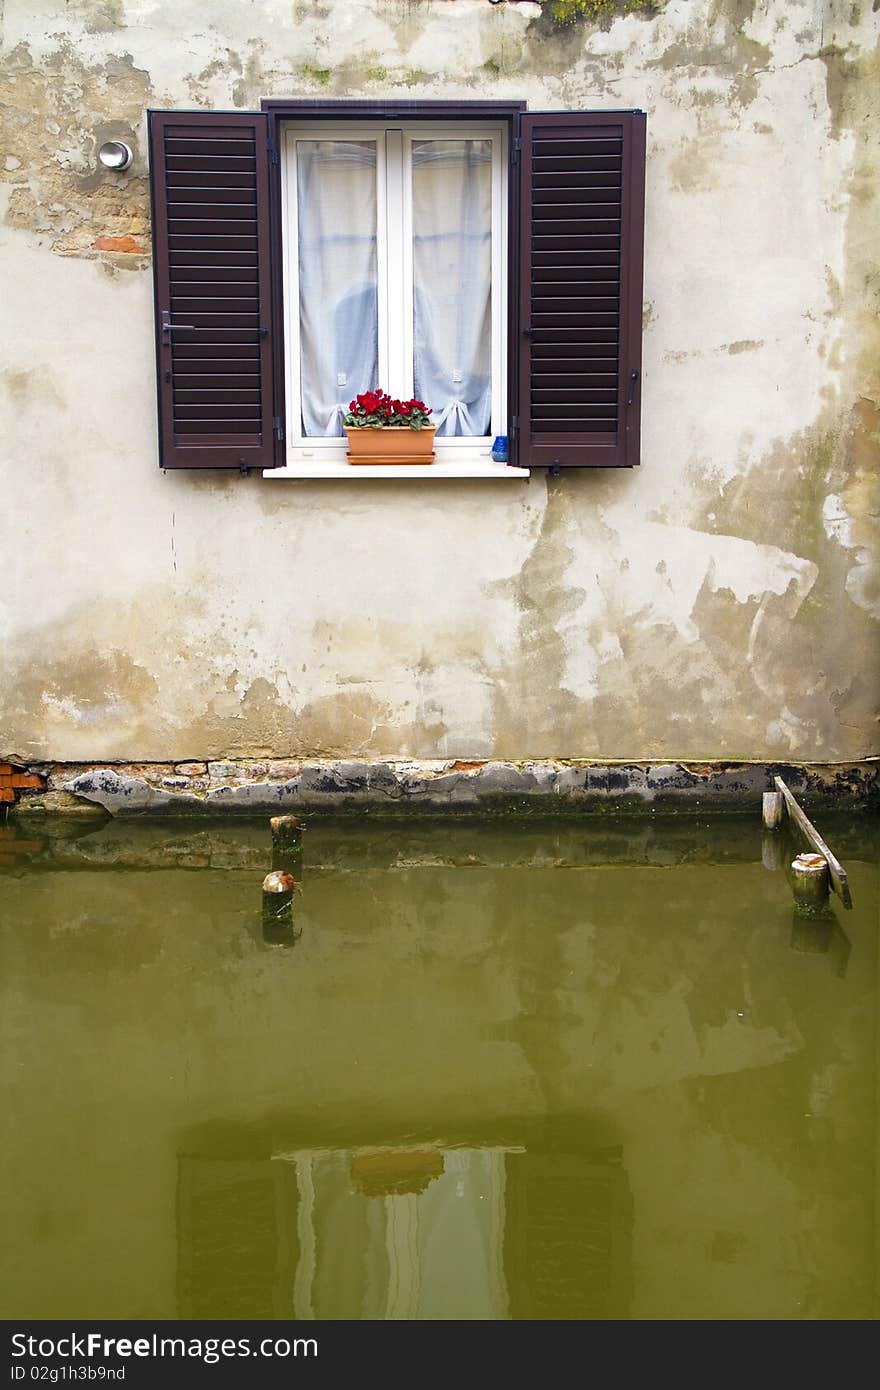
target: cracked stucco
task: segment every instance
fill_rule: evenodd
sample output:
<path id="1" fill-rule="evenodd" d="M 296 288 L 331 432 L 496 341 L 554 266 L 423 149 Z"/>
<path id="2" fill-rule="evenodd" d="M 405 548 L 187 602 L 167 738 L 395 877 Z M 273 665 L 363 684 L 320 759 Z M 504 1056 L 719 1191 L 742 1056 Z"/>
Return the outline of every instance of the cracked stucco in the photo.
<path id="1" fill-rule="evenodd" d="M 819 0 L 668 0 L 658 12 L 552 31 L 533 4 L 489 5 L 482 0 L 263 0 L 198 7 L 183 0 L 7 0 L 3 16 L 3 142 L 0 177 L 7 341 L 0 364 L 9 537 L 4 540 L 0 753 L 65 760 L 247 757 L 488 758 L 565 757 L 850 759 L 876 752 L 880 354 L 877 190 L 880 15 L 870 7 Z M 642 469 L 626 474 L 579 473 L 522 484 L 297 484 L 215 476 L 165 475 L 156 467 L 145 113 L 147 105 L 247 109 L 270 95 L 375 97 L 389 90 L 410 98 L 525 97 L 532 108 L 642 106 L 649 114 Z M 136 160 L 124 178 L 95 170 L 94 149 L 105 138 L 128 139 Z"/>

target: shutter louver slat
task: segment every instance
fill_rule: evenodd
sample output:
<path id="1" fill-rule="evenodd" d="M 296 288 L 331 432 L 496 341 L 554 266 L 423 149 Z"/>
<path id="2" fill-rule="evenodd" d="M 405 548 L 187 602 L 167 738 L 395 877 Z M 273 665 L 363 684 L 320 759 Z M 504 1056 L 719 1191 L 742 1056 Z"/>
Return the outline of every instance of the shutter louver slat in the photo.
<path id="1" fill-rule="evenodd" d="M 255 187 L 256 182 L 254 173 L 243 173 L 189 170 L 181 172 L 167 171 L 166 186 L 176 196 L 188 190 L 202 189 L 231 190 L 249 190 Z"/>
<path id="2" fill-rule="evenodd" d="M 152 112 L 150 120 L 159 378 L 161 466 L 211 469 L 273 466 L 273 411 L 269 266 L 269 213 L 267 121 L 264 115 Z"/>
<path id="3" fill-rule="evenodd" d="M 254 176 L 255 166 L 253 159 L 234 156 L 216 155 L 177 155 L 169 154 L 166 161 L 169 172 L 179 172 L 187 174 L 194 171 L 213 173 L 242 173 Z"/>
<path id="4" fill-rule="evenodd" d="M 645 117 L 639 112 L 525 113 L 521 119 L 520 323 L 526 329 L 519 360 L 520 463 L 529 466 L 631 466 L 638 462 L 638 392 L 630 389 L 640 370 L 641 279 Z"/>

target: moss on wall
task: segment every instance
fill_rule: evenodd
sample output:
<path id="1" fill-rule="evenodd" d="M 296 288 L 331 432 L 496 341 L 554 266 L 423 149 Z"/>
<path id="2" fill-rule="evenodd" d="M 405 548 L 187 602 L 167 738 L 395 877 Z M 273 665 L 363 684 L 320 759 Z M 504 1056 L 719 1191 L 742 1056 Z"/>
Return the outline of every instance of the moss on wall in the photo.
<path id="1" fill-rule="evenodd" d="M 543 17 L 555 25 L 570 25 L 580 23 L 595 23 L 606 24 L 623 15 L 636 14 L 645 17 L 654 17 L 662 11 L 666 0 L 537 0 L 543 11 Z"/>

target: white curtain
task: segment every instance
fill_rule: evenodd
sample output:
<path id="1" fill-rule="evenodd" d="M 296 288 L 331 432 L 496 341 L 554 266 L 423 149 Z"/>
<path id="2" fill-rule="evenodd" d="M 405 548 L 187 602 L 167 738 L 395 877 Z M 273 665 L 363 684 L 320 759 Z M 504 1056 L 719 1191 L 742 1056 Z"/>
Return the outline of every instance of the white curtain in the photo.
<path id="1" fill-rule="evenodd" d="M 475 139 L 417 140 L 413 143 L 412 185 L 414 282 L 414 393 L 432 407 L 438 436 L 485 436 L 491 430 L 491 141 Z"/>
<path id="2" fill-rule="evenodd" d="M 352 397 L 376 386 L 378 379 L 378 316 L 376 226 L 376 145 L 374 141 L 298 140 L 297 149 L 298 256 L 300 304 L 301 361 L 300 392 L 303 432 L 306 437 L 343 435 L 342 420 Z"/>
<path id="3" fill-rule="evenodd" d="M 431 406 L 439 436 L 487 436 L 491 423 L 491 141 L 476 139 L 418 139 L 412 145 L 413 326 L 414 332 L 413 391 Z M 381 385 L 398 395 L 408 389 L 399 382 L 378 382 L 377 141 L 300 140 L 296 148 L 301 367 L 300 393 L 303 434 L 307 437 L 340 436 L 348 402 L 357 394 Z M 389 262 L 389 275 L 400 275 L 399 254 Z M 401 179 L 400 165 L 388 177 Z"/>

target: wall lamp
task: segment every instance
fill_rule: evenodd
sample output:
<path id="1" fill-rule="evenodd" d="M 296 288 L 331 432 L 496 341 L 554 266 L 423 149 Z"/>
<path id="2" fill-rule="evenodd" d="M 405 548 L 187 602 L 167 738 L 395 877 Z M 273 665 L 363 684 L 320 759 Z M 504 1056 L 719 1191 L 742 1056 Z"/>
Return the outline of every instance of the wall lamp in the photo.
<path id="1" fill-rule="evenodd" d="M 118 172 L 126 170 L 132 163 L 133 155 L 131 147 L 122 141 L 118 140 L 110 140 L 103 143 L 97 151 L 98 162 L 105 168 Z"/>

